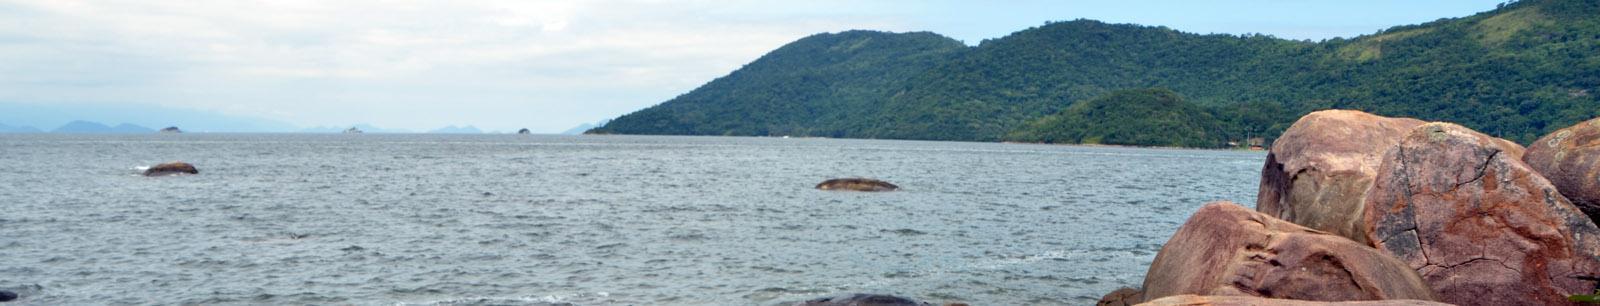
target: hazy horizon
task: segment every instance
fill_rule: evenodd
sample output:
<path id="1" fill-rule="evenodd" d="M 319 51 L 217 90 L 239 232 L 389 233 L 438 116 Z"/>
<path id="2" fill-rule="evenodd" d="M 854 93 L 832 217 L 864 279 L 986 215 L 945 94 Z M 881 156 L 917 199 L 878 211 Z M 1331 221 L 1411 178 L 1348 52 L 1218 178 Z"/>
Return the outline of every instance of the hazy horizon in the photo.
<path id="1" fill-rule="evenodd" d="M 360 124 L 422 132 L 454 125 L 503 132 L 526 128 L 541 133 L 558 133 L 582 124 L 598 122 L 666 101 L 734 70 L 781 45 L 812 34 L 859 29 L 900 32 L 929 31 L 974 44 L 1052 21 L 1083 19 L 1162 26 L 1193 33 L 1266 34 L 1289 39 L 1317 40 L 1369 34 L 1389 27 L 1463 16 L 1492 9 L 1498 1 L 1462 1 L 1291 3 L 1249 1 L 1107 3 L 1027 1 L 998 4 L 946 2 L 688 2 L 616 1 L 527 3 L 516 1 L 449 3 L 323 2 L 237 3 L 46 1 L 0 1 L 0 50 L 0 66 L 10 72 L 0 79 L 0 124 L 33 127 L 46 131 L 76 119 L 114 125 L 127 122 L 154 128 L 179 124 L 220 131 L 294 131 L 317 127 L 346 127 Z"/>

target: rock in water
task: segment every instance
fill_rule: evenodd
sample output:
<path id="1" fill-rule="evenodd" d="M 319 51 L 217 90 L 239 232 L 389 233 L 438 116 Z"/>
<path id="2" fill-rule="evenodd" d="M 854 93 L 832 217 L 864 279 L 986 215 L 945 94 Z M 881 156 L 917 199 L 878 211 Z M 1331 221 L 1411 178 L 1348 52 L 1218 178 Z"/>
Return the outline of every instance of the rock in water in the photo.
<path id="1" fill-rule="evenodd" d="M 932 306 L 932 304 L 894 296 L 873 294 L 854 294 L 845 296 L 827 297 L 810 300 L 796 304 L 796 306 Z"/>
<path id="2" fill-rule="evenodd" d="M 1600 215 L 1600 117 L 1580 124 L 1562 129 L 1541 138 L 1529 147 L 1523 159 L 1531 168 L 1544 176 L 1566 197 L 1575 205 L 1593 219 Z"/>
<path id="3" fill-rule="evenodd" d="M 1260 306 L 1264 305 L 1287 306 L 1445 306 L 1450 304 L 1429 301 L 1415 300 L 1350 301 L 1340 302 L 1324 302 L 1274 299 L 1245 296 L 1216 296 L 1178 295 L 1155 300 L 1139 305 L 1156 306 L 1195 306 L 1199 305 L 1214 306 Z"/>
<path id="4" fill-rule="evenodd" d="M 1124 287 L 1107 294 L 1100 299 L 1095 306 L 1131 306 L 1141 304 L 1143 293 L 1137 289 Z"/>
<path id="5" fill-rule="evenodd" d="M 175 126 L 170 126 L 165 128 L 164 128 L 159 131 L 161 133 L 182 133 L 182 130 Z"/>
<path id="6" fill-rule="evenodd" d="M 200 170 L 194 168 L 194 165 L 183 162 L 172 162 L 153 166 L 144 170 L 144 176 L 161 176 L 185 174 L 200 174 Z"/>
<path id="7" fill-rule="evenodd" d="M 1393 147 L 1415 127 L 1426 122 L 1409 118 L 1389 118 L 1351 110 L 1325 110 L 1311 113 L 1302 117 L 1286 130 L 1273 144 L 1263 168 L 1256 206 L 1257 210 L 1272 216 L 1307 227 L 1340 235 L 1365 244 L 1366 234 L 1361 231 L 1362 205 L 1367 190 L 1371 185 L 1384 153 Z"/>
<path id="8" fill-rule="evenodd" d="M 18 294 L 13 292 L 0 290 L 0 302 L 6 302 L 13 301 L 19 298 Z"/>
<path id="9" fill-rule="evenodd" d="M 1600 229 L 1541 176 L 1514 156 L 1518 147 L 1509 147 L 1505 142 L 1452 123 L 1430 123 L 1417 127 L 1385 156 L 1372 189 L 1367 196 L 1364 222 L 1369 228 L 1369 240 L 1376 247 L 1397 256 L 1432 286 L 1443 302 L 1466 305 L 1568 304 L 1567 295 L 1594 293 L 1595 283 L 1573 277 L 1600 275 Z"/>
<path id="10" fill-rule="evenodd" d="M 526 135 L 531 134 L 531 132 L 530 130 L 526 128 L 523 128 L 517 131 L 517 134 Z"/>
<path id="11" fill-rule="evenodd" d="M 844 190 L 874 192 L 885 191 L 894 191 L 900 188 L 898 186 L 884 181 L 872 179 L 858 178 L 844 178 L 842 179 L 833 179 L 827 180 L 815 186 L 816 189 L 827 190 Z"/>
<path id="12" fill-rule="evenodd" d="M 1143 300 L 1148 301 L 1169 296 L 1189 294 L 1214 295 L 1239 295 L 1315 301 L 1345 301 L 1387 299 L 1435 300 L 1432 290 L 1404 263 L 1377 250 L 1342 237 L 1310 229 L 1257 212 L 1224 200 L 1203 206 L 1170 238 L 1156 256 L 1145 277 Z"/>

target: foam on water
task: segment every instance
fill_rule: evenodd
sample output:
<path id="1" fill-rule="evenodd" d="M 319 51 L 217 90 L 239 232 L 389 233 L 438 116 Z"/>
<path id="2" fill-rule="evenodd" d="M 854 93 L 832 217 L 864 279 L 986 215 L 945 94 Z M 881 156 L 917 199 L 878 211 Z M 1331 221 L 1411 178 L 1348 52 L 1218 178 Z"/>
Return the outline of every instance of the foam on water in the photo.
<path id="1" fill-rule="evenodd" d="M 1137 285 L 1158 248 L 1195 208 L 1212 199 L 1252 204 L 1263 154 L 1250 152 L 905 141 L 680 137 L 589 137 L 506 135 L 0 135 L 0 156 L 14 168 L 0 177 L 0 288 L 27 288 L 22 305 L 131 304 L 589 305 L 768 305 L 851 292 L 887 293 L 932 301 L 966 301 L 984 305 L 1081 305 L 1121 286 Z M 823 179 L 861 176 L 888 180 L 904 188 L 890 193 L 822 192 L 811 188 Z M 155 178 L 126 176 L 128 170 L 174 159 L 194 163 L 201 175 Z"/>

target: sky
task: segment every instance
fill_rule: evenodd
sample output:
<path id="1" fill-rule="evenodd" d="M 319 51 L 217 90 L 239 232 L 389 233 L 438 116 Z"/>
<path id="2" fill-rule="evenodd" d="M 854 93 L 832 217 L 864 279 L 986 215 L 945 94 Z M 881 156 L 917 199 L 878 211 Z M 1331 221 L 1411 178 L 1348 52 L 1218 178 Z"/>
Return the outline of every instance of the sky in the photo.
<path id="1" fill-rule="evenodd" d="M 300 127 L 366 125 L 424 131 L 450 125 L 471 125 L 491 131 L 559 132 L 581 124 L 608 119 L 669 100 L 736 69 L 781 45 L 815 33 L 861 29 L 899 32 L 931 31 L 973 44 L 1053 21 L 1085 19 L 1164 26 L 1192 33 L 1267 34 L 1283 38 L 1316 40 L 1369 34 L 1388 27 L 1462 16 L 1493 9 L 1498 1 L 1461 0 L 1355 1 L 1235 0 L 1206 1 L 664 1 L 412 1 L 378 0 L 197 1 L 131 0 L 124 1 L 0 0 L 0 107 L 46 109 L 67 114 L 29 118 L 72 118 L 75 110 L 152 109 L 216 114 L 228 118 L 258 118 Z M 61 123 L 36 121 L 46 130 Z"/>

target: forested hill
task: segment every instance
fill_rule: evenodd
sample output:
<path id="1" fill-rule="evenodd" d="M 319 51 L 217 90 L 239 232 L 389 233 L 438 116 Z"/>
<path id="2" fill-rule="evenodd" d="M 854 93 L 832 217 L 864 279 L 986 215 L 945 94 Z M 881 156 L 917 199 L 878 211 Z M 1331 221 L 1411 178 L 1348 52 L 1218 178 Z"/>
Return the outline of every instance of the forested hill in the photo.
<path id="1" fill-rule="evenodd" d="M 1169 88 L 1220 121 L 1218 142 L 1260 136 L 1272 138 L 1301 114 L 1324 108 L 1359 109 L 1385 115 L 1457 122 L 1496 135 L 1526 143 L 1547 132 L 1600 114 L 1600 0 L 1525 0 L 1471 16 L 1392 28 L 1362 37 L 1315 42 L 1286 40 L 1257 35 L 1197 35 L 1164 28 L 1081 20 L 1045 24 L 970 47 L 931 33 L 898 34 L 862 31 L 813 35 L 785 46 L 728 75 L 677 98 L 618 118 L 593 133 L 839 137 L 995 141 L 1074 104 L 1124 89 Z"/>

